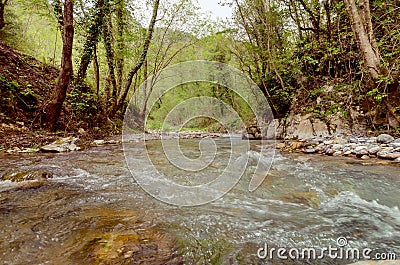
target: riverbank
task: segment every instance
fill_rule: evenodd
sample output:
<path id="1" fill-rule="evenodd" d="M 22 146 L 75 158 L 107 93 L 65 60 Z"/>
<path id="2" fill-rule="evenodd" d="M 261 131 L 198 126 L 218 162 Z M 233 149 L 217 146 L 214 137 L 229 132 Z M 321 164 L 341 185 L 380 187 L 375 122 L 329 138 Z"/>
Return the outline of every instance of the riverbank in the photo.
<path id="1" fill-rule="evenodd" d="M 388 134 L 382 134 L 372 137 L 338 134 L 340 135 L 325 137 L 314 137 L 309 139 L 295 140 L 285 140 L 277 141 L 276 148 L 283 153 L 290 153 L 294 152 L 306 154 L 314 154 L 332 156 L 340 156 L 352 158 L 370 163 L 389 163 L 400 164 L 400 138 L 396 138 Z M 55 133 L 51 133 L 44 131 L 30 131 L 22 124 L 18 124 L 13 126 L 2 124 L 0 128 L 2 137 L 0 137 L 0 150 L 9 154 L 20 153 L 53 152 L 78 151 L 96 146 L 100 146 L 110 144 L 121 144 L 122 136 L 119 134 L 108 134 L 97 129 L 87 131 L 80 129 L 75 133 L 61 132 Z M 135 141 L 148 140 L 172 139 L 221 138 L 231 137 L 229 134 L 191 131 L 162 133 L 154 131 L 150 131 L 145 134 L 134 134 L 129 140 Z M 235 137 L 241 137 L 238 133 Z"/>
<path id="2" fill-rule="evenodd" d="M 359 137 L 352 135 L 347 136 L 343 135 L 339 135 L 331 137 L 316 137 L 314 138 L 296 141 L 290 140 L 280 142 L 275 146 L 282 152 L 300 152 L 306 154 L 317 154 L 331 156 L 343 156 L 371 162 L 382 161 L 399 164 L 400 162 L 400 138 L 395 138 L 388 134 L 381 134 L 376 137 Z"/>

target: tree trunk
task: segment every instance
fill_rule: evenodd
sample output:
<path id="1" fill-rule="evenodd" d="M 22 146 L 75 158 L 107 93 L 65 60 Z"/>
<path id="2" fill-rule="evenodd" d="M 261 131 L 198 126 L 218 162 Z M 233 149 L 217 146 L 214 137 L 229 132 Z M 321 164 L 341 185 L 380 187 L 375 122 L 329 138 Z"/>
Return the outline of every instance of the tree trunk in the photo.
<path id="1" fill-rule="evenodd" d="M 6 24 L 5 21 L 4 17 L 4 13 L 5 5 L 6 5 L 8 0 L 5 0 L 4 2 L 1 0 L 0 1 L 0 30 L 4 28 Z"/>
<path id="2" fill-rule="evenodd" d="M 99 65 L 97 55 L 97 50 L 96 45 L 95 45 L 93 53 L 93 67 L 95 79 L 96 91 L 96 95 L 99 96 L 100 84 L 100 80 Z"/>
<path id="3" fill-rule="evenodd" d="M 379 53 L 373 31 L 368 0 L 360 0 L 357 7 L 355 0 L 344 0 L 351 23 L 352 29 L 358 41 L 358 44 L 363 57 L 364 65 L 373 79 L 376 79 L 380 73 L 380 58 Z"/>
<path id="4" fill-rule="evenodd" d="M 374 82 L 376 82 L 380 74 L 385 74 L 386 72 L 380 63 L 380 56 L 373 30 L 370 12 L 369 0 L 359 0 L 357 7 L 355 0 L 344 0 L 347 10 L 347 11 L 352 23 L 352 29 L 357 38 L 360 51 L 362 52 L 364 65 L 367 69 Z M 383 101 L 386 108 L 388 125 L 396 130 L 400 123 L 400 119 L 396 113 L 394 108 L 387 96 Z"/>
<path id="5" fill-rule="evenodd" d="M 111 94 L 111 98 L 115 100 L 117 88 L 115 73 L 114 57 L 113 44 L 112 28 L 111 19 L 111 13 L 108 2 L 106 2 L 105 5 L 105 14 L 107 18 L 108 16 L 107 21 L 106 20 L 103 24 L 103 36 L 104 44 L 106 52 L 107 63 L 108 65 L 109 75 L 108 77 L 112 86 Z M 104 101 L 108 102 L 110 94 L 109 96 L 106 93 Z"/>
<path id="6" fill-rule="evenodd" d="M 110 109 L 108 115 L 109 118 L 113 118 L 118 110 L 121 108 L 131 86 L 133 78 L 137 73 L 140 69 L 145 61 L 152 37 L 157 16 L 159 4 L 160 0 L 155 0 L 154 4 L 153 9 L 152 17 L 149 25 L 146 38 L 143 47 L 141 55 L 137 63 L 131 70 L 128 74 L 128 77 L 123 90 L 117 100 L 113 104 Z"/>
<path id="7" fill-rule="evenodd" d="M 51 96 L 50 100 L 45 109 L 45 120 L 47 128 L 51 130 L 55 130 L 55 125 L 60 115 L 63 103 L 65 99 L 67 90 L 69 86 L 72 76 L 73 72 L 72 55 L 72 48 L 74 32 L 73 21 L 73 0 L 65 0 L 64 4 L 63 27 L 63 46 L 61 64 L 61 69 L 57 81 L 55 88 Z"/>
<path id="8" fill-rule="evenodd" d="M 117 22 L 117 35 L 116 46 L 117 50 L 116 63 L 117 88 L 117 95 L 119 95 L 121 90 L 123 80 L 124 58 L 123 60 L 124 52 L 124 42 L 123 35 L 125 23 L 125 17 L 124 12 L 125 4 L 123 0 L 120 0 L 117 6 L 116 12 Z"/>
<path id="9" fill-rule="evenodd" d="M 84 47 L 83 54 L 80 61 L 79 67 L 75 81 L 78 86 L 83 83 L 86 76 L 87 69 L 92 58 L 94 49 L 98 42 L 98 38 L 103 24 L 104 8 L 104 0 L 98 0 L 96 4 L 95 12 L 96 12 L 94 16 L 91 24 L 88 31 L 88 36 L 85 42 Z"/>

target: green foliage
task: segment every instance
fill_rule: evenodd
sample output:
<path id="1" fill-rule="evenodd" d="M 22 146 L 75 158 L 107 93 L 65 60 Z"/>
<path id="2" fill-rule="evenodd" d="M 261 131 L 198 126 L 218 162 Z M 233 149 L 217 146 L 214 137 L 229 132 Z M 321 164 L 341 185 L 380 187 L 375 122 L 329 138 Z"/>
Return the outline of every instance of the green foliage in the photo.
<path id="1" fill-rule="evenodd" d="M 74 89 L 73 88 L 71 92 L 67 94 L 66 99 L 67 104 L 68 108 L 77 119 L 82 121 L 89 125 L 95 125 L 98 120 L 98 116 L 102 113 L 99 113 L 100 104 L 96 94 L 90 92 L 86 93 L 81 93 Z"/>

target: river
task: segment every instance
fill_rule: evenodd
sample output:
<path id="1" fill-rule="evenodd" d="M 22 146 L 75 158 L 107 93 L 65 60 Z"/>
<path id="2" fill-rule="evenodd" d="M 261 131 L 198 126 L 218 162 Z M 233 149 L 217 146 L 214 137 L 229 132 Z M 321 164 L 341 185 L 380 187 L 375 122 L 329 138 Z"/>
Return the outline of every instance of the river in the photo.
<path id="1" fill-rule="evenodd" d="M 348 264 L 355 260 L 334 259 L 306 260 L 261 259 L 256 255 L 259 249 L 265 247 L 303 248 L 337 246 L 337 238 L 347 239 L 347 247 L 360 249 L 369 248 L 376 252 L 400 254 L 400 184 L 399 167 L 394 165 L 363 164 L 356 159 L 294 154 L 276 154 L 270 171 L 261 186 L 253 192 L 248 191 L 251 174 L 252 162 L 237 185 L 223 197 L 206 205 L 191 207 L 178 207 L 161 202 L 146 193 L 136 182 L 126 165 L 122 145 L 110 145 L 74 152 L 58 154 L 35 154 L 1 155 L 0 171 L 2 175 L 10 171 L 47 170 L 55 176 L 44 183 L 17 183 L 6 181 L 0 182 L 0 260 L 5 264 L 266 264 Z M 220 173 L 224 157 L 217 157 L 214 163 L 203 176 L 209 177 Z M 133 142 L 125 147 L 125 151 L 141 160 L 144 152 Z M 181 142 L 195 155 L 199 139 L 188 139 Z M 148 148 L 157 157 L 161 147 L 160 141 L 148 141 Z M 256 156 L 260 148 L 258 141 L 251 141 L 251 150 L 246 155 Z M 230 142 L 224 139 L 216 139 L 217 147 L 222 150 L 230 148 Z M 174 175 L 173 169 L 160 159 L 156 162 L 170 174 Z M 192 182 L 196 175 L 190 175 Z"/>

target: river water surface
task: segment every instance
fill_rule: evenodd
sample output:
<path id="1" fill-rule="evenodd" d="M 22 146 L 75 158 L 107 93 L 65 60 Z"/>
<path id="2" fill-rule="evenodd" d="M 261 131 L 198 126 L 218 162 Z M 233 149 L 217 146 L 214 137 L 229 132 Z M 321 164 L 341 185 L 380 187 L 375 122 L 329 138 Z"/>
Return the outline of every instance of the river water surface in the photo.
<path id="1" fill-rule="evenodd" d="M 329 157 L 314 155 L 276 154 L 271 170 L 262 185 L 254 192 L 248 192 L 251 171 L 255 164 L 250 160 L 249 168 L 238 184 L 222 198 L 206 205 L 193 207 L 177 207 L 160 202 L 144 192 L 135 181 L 126 165 L 122 146 L 116 145 L 93 148 L 78 152 L 59 154 L 35 154 L 1 155 L 0 171 L 2 175 L 11 171 L 47 170 L 55 176 L 45 183 L 15 183 L 7 181 L 0 182 L 0 259 L 3 264 L 234 264 L 347 264 L 355 260 L 279 260 L 261 259 L 257 257 L 257 250 L 262 247 L 309 248 L 337 247 L 337 238 L 347 239 L 347 247 L 362 249 L 369 248 L 376 252 L 400 254 L 400 184 L 399 167 L 392 165 L 364 165 L 353 159 Z M 183 174 L 176 171 L 163 159 L 160 141 L 149 141 L 148 146 L 158 165 L 171 175 L 179 177 Z M 204 179 L 220 174 L 224 163 L 222 154 L 203 174 Z M 144 155 L 134 142 L 125 146 L 130 155 L 137 157 L 139 162 Z M 183 145 L 196 156 L 198 139 L 182 140 Z M 258 141 L 253 141 L 248 156 L 256 158 L 260 147 Z M 230 142 L 223 139 L 216 139 L 217 145 L 220 150 L 229 150 Z M 202 176 L 188 173 L 187 180 L 191 182 Z"/>

